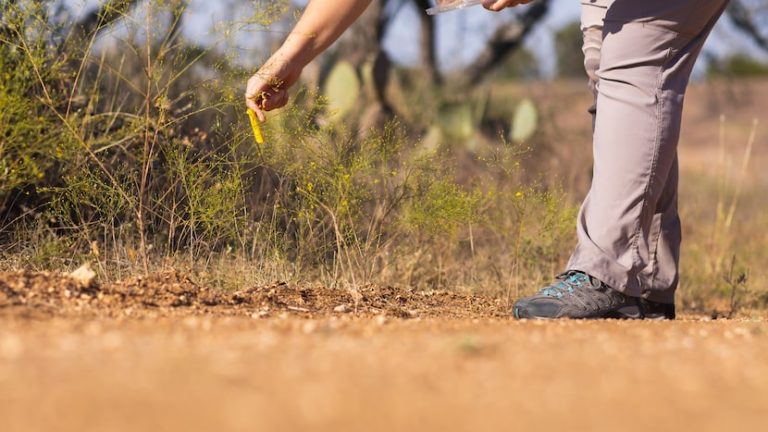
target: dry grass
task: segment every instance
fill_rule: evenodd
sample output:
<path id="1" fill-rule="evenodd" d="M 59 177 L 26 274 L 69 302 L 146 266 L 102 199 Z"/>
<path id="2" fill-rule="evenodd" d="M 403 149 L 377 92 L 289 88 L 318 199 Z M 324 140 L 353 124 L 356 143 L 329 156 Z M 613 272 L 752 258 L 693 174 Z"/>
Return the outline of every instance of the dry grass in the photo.
<path id="1" fill-rule="evenodd" d="M 1 127 L 14 139 L 4 147 L 16 177 L 1 187 L 0 269 L 67 270 L 89 260 L 105 282 L 172 267 L 193 275 L 211 287 L 236 290 L 245 285 L 280 281 L 321 283 L 333 287 L 353 288 L 372 283 L 410 289 L 448 289 L 480 292 L 510 299 L 533 291 L 562 269 L 574 241 L 574 213 L 590 182 L 590 121 L 586 111 L 590 97 L 583 82 L 495 83 L 465 98 L 479 106 L 488 98 L 478 133 L 468 140 L 446 140 L 434 150 L 425 151 L 425 136 L 442 99 L 439 90 L 393 88 L 395 111 L 415 114 L 379 132 L 362 135 L 327 122 L 322 101 L 310 91 L 297 92 L 294 106 L 273 118 L 266 130 L 268 145 L 255 148 L 236 91 L 247 72 L 232 66 L 224 56 L 164 39 L 160 24 L 156 40 L 125 38 L 105 52 L 92 51 L 92 44 L 66 46 L 64 58 L 45 49 L 45 28 L 36 33 L 16 22 L 16 39 L 2 41 L 3 61 L 16 66 L 2 78 L 0 100 L 9 113 Z M 738 307 L 764 307 L 766 278 L 765 195 L 768 189 L 766 133 L 752 121 L 767 107 L 768 83 L 757 81 L 723 81 L 695 84 L 689 93 L 680 150 L 682 171 L 681 206 L 686 231 L 680 304 L 697 311 L 727 313 Z M 529 142 L 513 146 L 499 136 L 497 126 L 508 124 L 514 105 L 525 96 L 537 104 L 541 126 Z M 158 15 L 146 14 L 140 22 L 131 21 L 133 37 L 158 23 Z"/>

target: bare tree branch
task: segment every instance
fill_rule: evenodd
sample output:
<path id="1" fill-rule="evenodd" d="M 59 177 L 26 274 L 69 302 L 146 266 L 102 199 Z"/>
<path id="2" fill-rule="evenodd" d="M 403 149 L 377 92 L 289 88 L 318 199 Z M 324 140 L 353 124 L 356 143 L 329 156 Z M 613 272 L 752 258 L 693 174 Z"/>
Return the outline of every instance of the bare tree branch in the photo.
<path id="1" fill-rule="evenodd" d="M 734 25 L 751 39 L 762 49 L 768 51 L 768 37 L 760 32 L 760 26 L 757 22 L 758 18 L 752 10 L 744 4 L 743 0 L 732 0 L 726 12 Z"/>
<path id="2" fill-rule="evenodd" d="M 81 37 L 85 37 L 101 30 L 123 17 L 128 11 L 138 3 L 138 0 L 108 0 L 100 7 L 95 9 L 81 18 L 74 26 L 75 35 Z"/>
<path id="3" fill-rule="evenodd" d="M 485 76 L 503 61 L 509 55 L 520 47 L 525 38 L 536 25 L 548 12 L 550 0 L 539 0 L 531 5 L 517 20 L 501 27 L 496 31 L 489 41 L 486 48 L 475 61 L 466 68 L 462 74 L 466 84 L 472 86 L 479 84 Z"/>

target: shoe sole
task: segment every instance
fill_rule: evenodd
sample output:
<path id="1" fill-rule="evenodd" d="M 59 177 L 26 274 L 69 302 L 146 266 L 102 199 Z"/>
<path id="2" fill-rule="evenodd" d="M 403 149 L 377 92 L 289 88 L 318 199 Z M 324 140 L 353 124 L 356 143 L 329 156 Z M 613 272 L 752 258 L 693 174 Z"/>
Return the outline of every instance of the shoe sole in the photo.
<path id="1" fill-rule="evenodd" d="M 603 316 L 580 318 L 577 319 L 609 319 L 632 320 L 674 320 L 674 317 L 670 317 L 663 313 L 643 314 L 639 306 L 637 305 L 628 305 L 610 312 Z M 515 306 L 513 309 L 513 316 L 517 319 L 528 319 L 549 320 L 562 319 L 568 317 L 552 317 L 536 316 L 529 314 L 526 309 Z"/>

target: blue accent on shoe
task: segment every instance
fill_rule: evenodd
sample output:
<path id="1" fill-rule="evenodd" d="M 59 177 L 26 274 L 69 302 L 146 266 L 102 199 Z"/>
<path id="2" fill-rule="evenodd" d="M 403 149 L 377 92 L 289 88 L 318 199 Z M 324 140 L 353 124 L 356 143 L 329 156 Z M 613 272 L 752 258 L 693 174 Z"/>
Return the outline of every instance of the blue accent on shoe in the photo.
<path id="1" fill-rule="evenodd" d="M 589 276 L 585 273 L 572 271 L 560 276 L 560 280 L 555 284 L 540 290 L 539 294 L 548 297 L 562 298 L 565 294 L 572 295 L 575 288 L 581 288 L 585 282 L 590 282 Z"/>

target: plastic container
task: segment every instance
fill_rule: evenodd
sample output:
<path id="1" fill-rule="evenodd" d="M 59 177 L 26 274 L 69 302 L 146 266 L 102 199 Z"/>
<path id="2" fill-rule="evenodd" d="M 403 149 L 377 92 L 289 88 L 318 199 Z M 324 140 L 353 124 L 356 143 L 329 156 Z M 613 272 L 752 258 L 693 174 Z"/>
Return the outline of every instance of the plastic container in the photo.
<path id="1" fill-rule="evenodd" d="M 433 7 L 426 10 L 427 15 L 434 15 L 454 10 L 461 9 L 472 6 L 480 5 L 482 2 L 482 0 L 436 0 L 436 5 Z"/>

